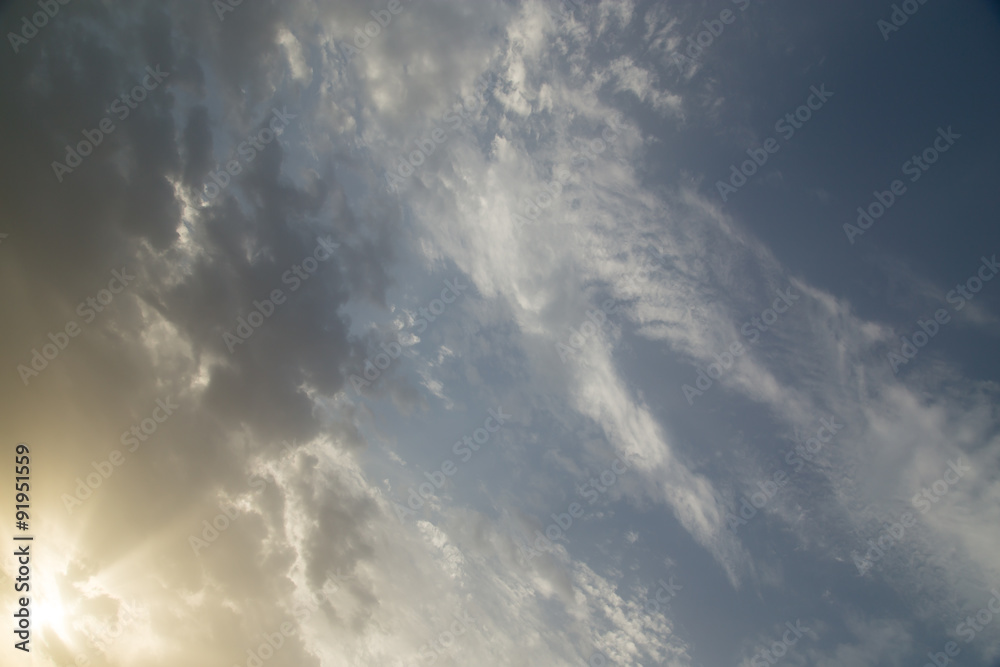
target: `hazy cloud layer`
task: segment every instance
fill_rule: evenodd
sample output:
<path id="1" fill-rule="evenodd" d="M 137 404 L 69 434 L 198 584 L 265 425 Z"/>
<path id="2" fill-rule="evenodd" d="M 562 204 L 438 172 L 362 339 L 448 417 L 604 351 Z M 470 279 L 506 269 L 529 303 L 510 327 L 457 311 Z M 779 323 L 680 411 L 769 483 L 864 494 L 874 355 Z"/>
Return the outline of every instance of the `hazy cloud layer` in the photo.
<path id="1" fill-rule="evenodd" d="M 193 665 L 685 665 L 720 664 L 877 665 L 916 664 L 955 641 L 962 664 L 992 666 L 1000 656 L 1000 625 L 983 620 L 1000 579 L 996 346 L 999 294 L 995 196 L 997 11 L 988 3 L 924 4 L 886 37 L 894 6 L 850 1 L 830 8 L 786 1 L 652 2 L 347 2 L 69 3 L 0 58 L 5 154 L 0 160 L 0 269 L 5 327 L 2 442 L 31 446 L 35 541 L 32 664 Z M 914 182 L 900 167 L 942 127 L 962 137 Z M 899 178 L 908 188 L 853 242 L 845 230 Z M 21 32 L 36 3 L 11 2 L 0 16 L 4 34 Z M 834 92 L 806 121 L 800 110 L 819 85 Z"/>

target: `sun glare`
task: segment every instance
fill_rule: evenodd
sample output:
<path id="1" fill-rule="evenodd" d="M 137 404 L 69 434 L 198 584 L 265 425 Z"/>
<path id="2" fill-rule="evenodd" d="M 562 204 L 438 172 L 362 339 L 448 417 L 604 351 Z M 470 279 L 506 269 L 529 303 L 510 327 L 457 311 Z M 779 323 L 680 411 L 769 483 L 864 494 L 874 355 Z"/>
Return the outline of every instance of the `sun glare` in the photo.
<path id="1" fill-rule="evenodd" d="M 72 612 L 64 603 L 56 577 L 51 575 L 41 577 L 37 583 L 36 606 L 34 610 L 34 626 L 39 633 L 53 633 L 65 642 L 69 642 L 72 636 L 70 622 L 73 617 Z"/>

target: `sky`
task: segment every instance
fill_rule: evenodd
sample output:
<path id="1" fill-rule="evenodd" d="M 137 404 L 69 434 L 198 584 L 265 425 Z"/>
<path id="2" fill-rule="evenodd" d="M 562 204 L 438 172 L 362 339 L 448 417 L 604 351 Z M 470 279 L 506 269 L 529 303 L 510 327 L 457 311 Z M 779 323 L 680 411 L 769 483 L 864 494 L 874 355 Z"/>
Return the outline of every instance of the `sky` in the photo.
<path id="1" fill-rule="evenodd" d="M 986 0 L 465 1 L 181 0 L 16 0 L 1 6 L 0 314 L 0 447 L 5 453 L 0 587 L 7 629 L 0 664 L 54 667 L 647 666 L 1000 666 L 1000 405 L 997 157 L 1000 153 L 1000 5 Z"/>

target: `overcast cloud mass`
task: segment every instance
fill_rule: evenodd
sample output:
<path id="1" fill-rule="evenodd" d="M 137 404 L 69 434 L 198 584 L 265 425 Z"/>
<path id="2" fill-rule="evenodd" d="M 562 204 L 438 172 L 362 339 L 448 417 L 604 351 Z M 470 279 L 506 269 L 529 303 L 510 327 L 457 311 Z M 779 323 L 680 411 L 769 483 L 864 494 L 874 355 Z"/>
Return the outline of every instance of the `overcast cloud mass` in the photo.
<path id="1" fill-rule="evenodd" d="M 64 667 L 659 666 L 1000 666 L 1000 244 L 997 158 L 1000 153 L 1000 6 L 988 0 L 599 0 L 157 0 L 14 0 L 1 8 L 0 305 L 0 448 L 4 453 L 1 664 Z M 28 526 L 16 527 L 15 454 L 30 458 Z M 30 590 L 18 589 L 18 548 L 30 543 Z M 16 634 L 26 595 L 31 639 Z"/>

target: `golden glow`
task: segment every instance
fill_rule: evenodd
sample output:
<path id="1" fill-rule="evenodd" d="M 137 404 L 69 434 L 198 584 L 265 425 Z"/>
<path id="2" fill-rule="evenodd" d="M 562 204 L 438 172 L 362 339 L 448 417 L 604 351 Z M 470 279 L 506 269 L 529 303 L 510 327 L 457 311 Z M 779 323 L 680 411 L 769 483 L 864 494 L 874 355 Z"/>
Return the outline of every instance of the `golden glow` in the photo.
<path id="1" fill-rule="evenodd" d="M 35 584 L 38 590 L 34 597 L 33 622 L 34 632 L 41 634 L 53 633 L 63 641 L 69 643 L 72 628 L 71 623 L 74 616 L 73 609 L 64 604 L 56 577 L 47 574 L 39 568 L 38 574 L 33 573 L 37 578 Z"/>

